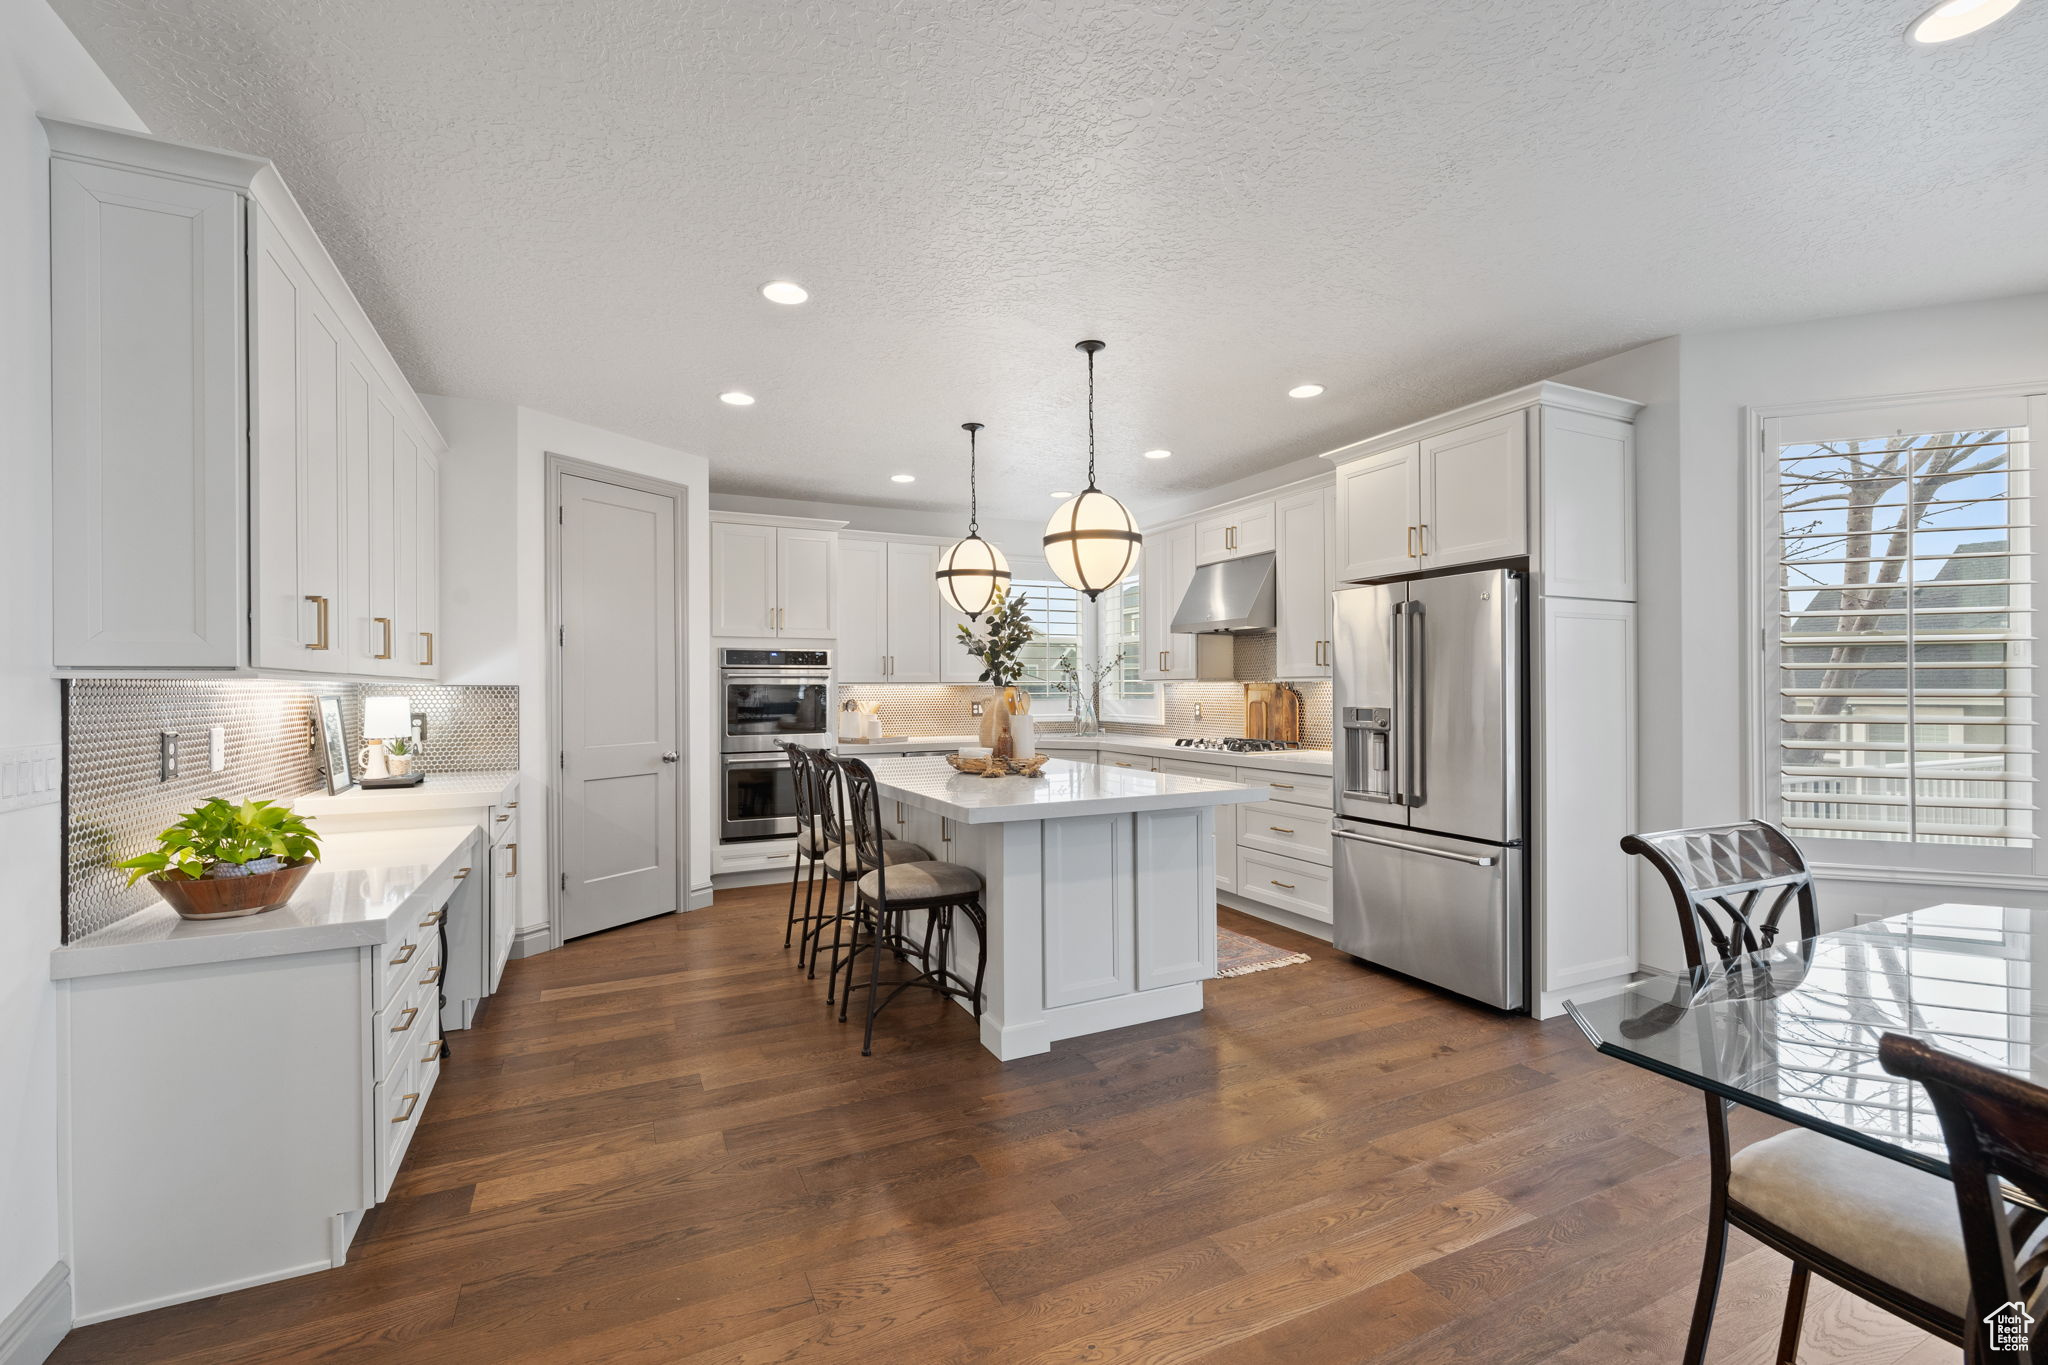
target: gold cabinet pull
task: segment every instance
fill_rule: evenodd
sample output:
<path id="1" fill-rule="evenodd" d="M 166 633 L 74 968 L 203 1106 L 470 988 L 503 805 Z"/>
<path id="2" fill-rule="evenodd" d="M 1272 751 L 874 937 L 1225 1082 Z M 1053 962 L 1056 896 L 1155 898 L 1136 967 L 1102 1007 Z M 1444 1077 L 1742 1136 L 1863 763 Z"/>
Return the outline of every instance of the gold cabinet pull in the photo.
<path id="1" fill-rule="evenodd" d="M 502 823 L 507 822 L 510 818 L 509 814 L 500 814 L 495 817 L 497 823 Z"/>
<path id="2" fill-rule="evenodd" d="M 403 1017 L 402 1023 L 392 1025 L 388 1031 L 394 1033 L 401 1033 L 409 1030 L 412 1026 L 419 1011 L 418 1007 L 409 1006 L 402 1011 Z"/>
<path id="3" fill-rule="evenodd" d="M 422 1063 L 438 1063 L 441 1059 L 441 1052 L 444 1042 L 440 1037 L 430 1041 L 425 1052 L 420 1059 Z"/>
<path id="4" fill-rule="evenodd" d="M 1407 557 L 1412 558 L 1418 557 L 1415 545 L 1415 538 L 1416 528 L 1412 525 L 1407 528 Z"/>
<path id="5" fill-rule="evenodd" d="M 1418 526 L 1417 533 L 1418 557 L 1428 557 L 1427 539 L 1428 525 L 1424 523 Z"/>
<path id="6" fill-rule="evenodd" d="M 410 961 L 417 952 L 418 945 L 409 942 L 404 944 L 401 952 L 390 959 L 389 965 L 402 965 Z"/>
<path id="7" fill-rule="evenodd" d="M 422 974 L 421 985 L 433 984 L 439 981 L 442 975 L 442 968 L 438 964 Z"/>
<path id="8" fill-rule="evenodd" d="M 519 801 L 513 801 L 506 803 L 507 810 L 517 809 L 519 805 Z"/>
<path id="9" fill-rule="evenodd" d="M 951 842 L 950 825 L 950 819 L 942 816 L 941 821 L 941 836 L 942 842 Z"/>
<path id="10" fill-rule="evenodd" d="M 1291 835 L 1296 832 L 1293 828 L 1274 826 L 1269 826 L 1269 830 Z"/>
<path id="11" fill-rule="evenodd" d="M 452 876 L 457 880 L 465 879 L 470 873 L 472 869 L 469 867 L 462 867 Z"/>
<path id="12" fill-rule="evenodd" d="M 1295 788 L 1290 784 L 1282 784 L 1275 782 L 1269 782 L 1268 785 L 1276 789 L 1287 790 L 1294 790 Z"/>
<path id="13" fill-rule="evenodd" d="M 509 841 L 507 847 L 510 857 L 510 866 L 505 875 L 508 878 L 517 877 L 519 864 L 519 856 L 518 852 L 519 846 L 517 841 Z"/>
<path id="14" fill-rule="evenodd" d="M 304 600 L 316 604 L 316 642 L 305 647 L 311 650 L 330 650 L 330 603 L 327 597 L 315 595 L 305 595 Z"/>
<path id="15" fill-rule="evenodd" d="M 418 666 L 427 667 L 435 666 L 435 637 L 433 632 L 421 632 L 425 645 L 425 657 Z"/>
<path id="16" fill-rule="evenodd" d="M 389 1121 L 394 1124 L 403 1123 L 410 1119 L 417 1107 L 420 1096 L 420 1092 L 411 1092 L 400 1097 L 405 1105 L 403 1111 Z"/>
<path id="17" fill-rule="evenodd" d="M 393 656 L 393 619 L 386 617 L 372 617 L 373 623 L 381 625 L 383 637 L 382 652 L 374 654 L 373 657 L 380 660 L 390 660 Z"/>
<path id="18" fill-rule="evenodd" d="M 419 927 L 428 928 L 439 924 L 445 916 L 445 911 L 441 909 L 435 909 L 419 922 Z"/>
<path id="19" fill-rule="evenodd" d="M 1287 883 L 1269 879 L 1270 884 L 1283 889 L 1296 889 L 1295 884 Z"/>

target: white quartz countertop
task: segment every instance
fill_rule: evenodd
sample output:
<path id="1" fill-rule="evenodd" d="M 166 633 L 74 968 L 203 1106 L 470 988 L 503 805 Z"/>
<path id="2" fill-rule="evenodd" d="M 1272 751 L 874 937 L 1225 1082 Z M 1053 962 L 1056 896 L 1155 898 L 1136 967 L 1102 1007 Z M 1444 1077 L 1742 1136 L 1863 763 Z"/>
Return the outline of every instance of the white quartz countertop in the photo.
<path id="1" fill-rule="evenodd" d="M 873 755 L 899 754 L 907 751 L 940 750 L 954 751 L 963 746 L 978 745 L 980 741 L 977 735 L 962 734 L 934 736 L 892 737 L 875 742 L 835 740 L 832 746 L 836 753 L 850 757 L 859 757 L 864 754 Z"/>
<path id="2" fill-rule="evenodd" d="M 1049 760 L 1038 778 L 1010 777 L 991 779 L 957 772 L 942 758 L 879 758 L 871 764 L 881 796 L 967 824 L 978 824 L 1242 804 L 1267 799 L 1269 787 L 1057 759 Z"/>
<path id="3" fill-rule="evenodd" d="M 296 797 L 290 803 L 298 814 L 316 817 L 324 815 L 360 815 L 395 812 L 416 812 L 469 809 L 516 799 L 520 775 L 515 771 L 481 771 L 477 772 L 428 773 L 420 785 L 400 788 L 354 788 L 334 796 L 321 791 Z"/>
<path id="4" fill-rule="evenodd" d="M 184 920 L 161 901 L 98 932 L 51 951 L 51 977 L 63 979 L 276 956 L 382 943 L 432 908 L 428 901 L 443 896 L 477 832 L 474 824 L 331 834 L 322 839 L 323 857 L 285 906 L 253 916 L 209 921 Z"/>

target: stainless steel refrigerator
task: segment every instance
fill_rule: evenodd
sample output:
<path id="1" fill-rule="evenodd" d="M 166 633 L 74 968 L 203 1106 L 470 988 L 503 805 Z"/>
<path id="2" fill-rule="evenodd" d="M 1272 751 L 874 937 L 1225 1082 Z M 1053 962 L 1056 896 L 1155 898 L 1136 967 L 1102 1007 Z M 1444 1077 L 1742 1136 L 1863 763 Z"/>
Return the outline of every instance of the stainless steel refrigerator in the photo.
<path id="1" fill-rule="evenodd" d="M 1505 1010 L 1526 1007 L 1528 946 L 1525 861 L 1526 749 L 1524 573 L 1493 569 L 1338 590 L 1335 596 L 1335 693 L 1339 747 L 1335 804 L 1333 929 L 1335 945 L 1345 952 Z"/>

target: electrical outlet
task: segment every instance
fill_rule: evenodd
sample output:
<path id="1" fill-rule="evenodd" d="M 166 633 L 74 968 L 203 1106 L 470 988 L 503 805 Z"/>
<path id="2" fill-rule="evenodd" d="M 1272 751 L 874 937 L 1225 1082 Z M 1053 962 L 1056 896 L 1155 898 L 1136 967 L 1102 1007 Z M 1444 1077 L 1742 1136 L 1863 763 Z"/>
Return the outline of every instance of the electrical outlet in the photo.
<path id="1" fill-rule="evenodd" d="M 970 715 L 974 717 L 980 717 L 984 715 L 984 703 L 980 701 L 975 701 L 970 704 Z"/>
<path id="2" fill-rule="evenodd" d="M 179 776 L 178 732 L 166 730 L 160 732 L 160 781 L 167 782 Z"/>
<path id="3" fill-rule="evenodd" d="M 1198 701 L 1194 703 L 1193 714 L 1194 719 L 1198 721 L 1202 719 L 1202 704 Z"/>
<path id="4" fill-rule="evenodd" d="M 226 765 L 225 727 L 220 725 L 210 727 L 209 738 L 209 771 L 214 772 L 223 771 Z"/>

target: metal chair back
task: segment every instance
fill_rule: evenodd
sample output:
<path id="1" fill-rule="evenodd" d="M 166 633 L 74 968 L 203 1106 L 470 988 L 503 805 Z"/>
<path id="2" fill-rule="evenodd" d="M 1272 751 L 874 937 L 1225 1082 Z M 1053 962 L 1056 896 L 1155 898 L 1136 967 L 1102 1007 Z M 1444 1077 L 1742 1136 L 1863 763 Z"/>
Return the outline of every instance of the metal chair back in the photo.
<path id="1" fill-rule="evenodd" d="M 1659 871 L 1674 899 L 1689 967 L 1697 969 L 1707 962 L 1707 948 L 1723 963 L 1771 947 L 1782 935 L 1807 940 L 1818 934 L 1817 907 L 1812 876 L 1797 845 L 1779 828 L 1762 820 L 1626 836 L 1619 845 L 1626 852 L 1643 858 Z M 1797 908 L 1796 934 L 1785 935 L 1784 915 L 1789 908 Z"/>

